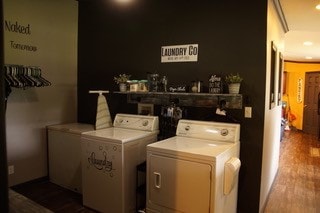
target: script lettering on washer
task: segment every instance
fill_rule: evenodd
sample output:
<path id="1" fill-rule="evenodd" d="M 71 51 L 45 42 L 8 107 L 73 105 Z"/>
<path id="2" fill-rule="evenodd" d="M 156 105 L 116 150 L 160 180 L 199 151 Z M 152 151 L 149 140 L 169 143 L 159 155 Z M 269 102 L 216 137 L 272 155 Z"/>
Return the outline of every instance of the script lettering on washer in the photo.
<path id="1" fill-rule="evenodd" d="M 97 159 L 96 156 L 95 152 L 92 152 L 88 159 L 89 164 L 93 166 L 97 169 L 99 170 L 103 170 L 107 172 L 111 172 L 113 169 L 114 171 L 112 161 L 108 161 L 107 159 L 107 155 L 104 151 L 103 155 L 103 159 Z"/>

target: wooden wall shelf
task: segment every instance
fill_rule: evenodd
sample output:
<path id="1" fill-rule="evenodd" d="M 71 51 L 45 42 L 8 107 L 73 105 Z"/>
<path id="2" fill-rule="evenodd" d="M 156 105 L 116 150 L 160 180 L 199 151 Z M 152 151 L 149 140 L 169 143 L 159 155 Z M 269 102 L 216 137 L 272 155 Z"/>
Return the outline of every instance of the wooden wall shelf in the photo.
<path id="1" fill-rule="evenodd" d="M 174 92 L 176 93 L 168 92 L 118 92 L 116 91 L 112 93 L 123 94 L 127 95 L 127 103 L 147 103 L 159 105 L 169 105 L 175 103 L 180 106 L 204 107 L 216 107 L 222 100 L 226 101 L 226 107 L 230 109 L 242 109 L 242 94 L 223 94 L 201 93 L 184 93 Z"/>

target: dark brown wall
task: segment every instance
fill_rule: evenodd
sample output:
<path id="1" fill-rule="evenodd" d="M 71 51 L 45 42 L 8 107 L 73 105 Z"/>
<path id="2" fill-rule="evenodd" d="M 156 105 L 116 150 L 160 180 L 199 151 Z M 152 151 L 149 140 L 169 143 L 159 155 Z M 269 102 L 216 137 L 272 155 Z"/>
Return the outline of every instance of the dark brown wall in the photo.
<path id="1" fill-rule="evenodd" d="M 6 212 L 8 212 L 8 178 L 7 173 L 8 175 L 7 158 L 6 145 L 5 122 L 5 106 L 4 102 L 5 98 L 4 85 L 4 75 L 3 71 L 4 57 L 4 53 L 3 48 L 4 50 L 3 39 L 3 30 L 1 31 L 0 40 L 0 68 L 1 66 L 0 73 L 0 103 L 1 101 L 0 108 L 0 169 L 1 173 L 0 178 L 0 207 L 1 211 Z M 2 0 L 0 0 L 0 28 L 3 29 L 3 4 Z"/>
<path id="2" fill-rule="evenodd" d="M 241 92 L 244 96 L 244 105 L 253 106 L 253 119 L 243 119 L 243 110 L 233 110 L 229 111 L 241 122 L 241 166 L 238 206 L 239 212 L 258 212 L 259 206 L 264 116 L 265 97 L 266 47 L 266 37 L 267 1 L 221 1 L 203 0 L 199 1 L 185 0 L 134 0 L 131 5 L 117 5 L 115 1 L 99 0 L 87 1 L 83 0 L 79 2 L 78 89 L 78 121 L 94 123 L 97 97 L 87 93 L 91 89 L 106 89 L 112 91 L 118 90 L 117 86 L 113 81 L 113 76 L 123 73 L 132 74 L 132 79 L 146 79 L 147 72 L 155 72 L 168 76 L 170 85 L 188 84 L 193 80 L 202 80 L 206 86 L 209 75 L 214 74 L 240 73 L 244 78 L 241 88 Z M 198 62 L 180 63 L 160 63 L 160 47 L 166 45 L 187 44 L 192 43 L 199 44 L 199 51 Z M 107 96 L 110 110 L 112 115 L 119 112 L 136 112 L 136 105 L 126 104 L 126 97 L 118 94 L 111 94 Z M 212 113 L 205 109 L 196 109 L 192 115 L 192 119 L 202 119 L 204 113 Z"/>

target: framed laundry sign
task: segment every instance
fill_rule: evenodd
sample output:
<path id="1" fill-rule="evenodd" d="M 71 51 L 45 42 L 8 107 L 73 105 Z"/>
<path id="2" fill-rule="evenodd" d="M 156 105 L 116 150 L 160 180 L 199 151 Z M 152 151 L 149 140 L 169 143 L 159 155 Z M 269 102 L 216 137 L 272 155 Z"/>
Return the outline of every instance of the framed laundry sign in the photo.
<path id="1" fill-rule="evenodd" d="M 199 49 L 198 44 L 183 44 L 185 45 L 181 45 L 163 46 L 161 48 L 161 63 L 180 62 L 194 62 L 198 61 L 198 55 Z"/>

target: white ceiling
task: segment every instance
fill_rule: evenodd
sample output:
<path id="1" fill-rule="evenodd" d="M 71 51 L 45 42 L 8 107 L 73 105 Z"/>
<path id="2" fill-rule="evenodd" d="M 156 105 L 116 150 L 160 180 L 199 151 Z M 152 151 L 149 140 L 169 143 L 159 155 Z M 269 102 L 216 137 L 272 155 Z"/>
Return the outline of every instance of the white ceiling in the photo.
<path id="1" fill-rule="evenodd" d="M 320 62 L 320 10 L 315 9 L 315 5 L 320 4 L 320 0 L 279 0 L 283 11 L 284 16 L 288 26 L 289 30 L 285 35 L 285 46 L 283 55 L 285 60 L 295 61 Z M 314 42 L 312 46 L 306 46 L 302 44 L 306 41 Z M 305 59 L 306 55 L 312 57 L 312 59 Z"/>

